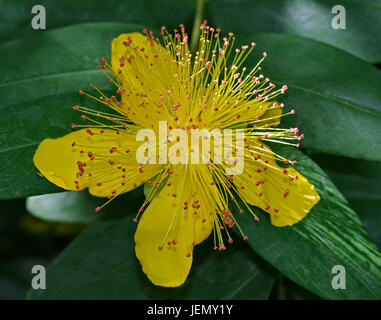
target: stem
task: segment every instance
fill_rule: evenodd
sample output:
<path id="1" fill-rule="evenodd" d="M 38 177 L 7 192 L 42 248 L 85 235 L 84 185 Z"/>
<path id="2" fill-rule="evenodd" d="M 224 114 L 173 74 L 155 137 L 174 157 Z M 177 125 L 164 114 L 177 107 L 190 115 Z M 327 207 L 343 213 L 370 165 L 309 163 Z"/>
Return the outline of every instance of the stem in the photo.
<path id="1" fill-rule="evenodd" d="M 190 46 L 192 54 L 194 54 L 197 49 L 197 45 L 199 40 L 200 34 L 200 28 L 203 18 L 203 16 L 205 5 L 206 0 L 197 0 L 196 4 L 196 8 L 193 26 L 192 31 L 191 42 Z"/>

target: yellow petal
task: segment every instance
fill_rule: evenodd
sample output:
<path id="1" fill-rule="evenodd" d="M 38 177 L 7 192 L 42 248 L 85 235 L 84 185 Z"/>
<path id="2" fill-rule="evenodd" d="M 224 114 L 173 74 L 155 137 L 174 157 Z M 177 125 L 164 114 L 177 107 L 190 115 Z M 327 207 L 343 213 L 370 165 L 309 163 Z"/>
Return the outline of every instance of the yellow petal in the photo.
<path id="1" fill-rule="evenodd" d="M 239 192 L 245 201 L 250 204 L 261 208 L 270 214 L 272 224 L 276 226 L 289 226 L 298 222 L 306 216 L 312 208 L 320 199 L 319 195 L 312 184 L 296 170 L 292 168 L 283 168 L 279 166 L 273 158 L 267 157 L 263 155 L 257 160 L 246 158 L 244 166 L 244 172 L 240 175 L 234 176 L 234 182 Z M 266 150 L 271 150 L 266 146 Z M 262 152 L 268 154 L 268 152 Z"/>
<path id="2" fill-rule="evenodd" d="M 122 95 L 123 108 L 127 117 L 135 123 L 147 128 L 157 129 L 158 121 L 163 120 L 168 121 L 174 117 L 168 113 L 168 106 L 170 106 L 175 102 L 181 101 L 178 92 L 170 92 L 175 88 L 179 88 L 178 79 L 174 76 L 177 72 L 177 66 L 173 62 L 173 58 L 158 42 L 154 41 L 148 36 L 135 32 L 136 33 L 122 34 L 113 40 L 112 45 L 112 58 L 111 62 L 113 72 L 124 91 Z"/>
<path id="3" fill-rule="evenodd" d="M 263 113 L 260 117 L 260 121 L 256 123 L 255 124 L 255 125 L 259 125 L 261 127 L 277 127 L 280 123 L 280 118 L 282 114 L 282 108 L 280 108 L 278 103 L 277 102 L 277 107 L 274 107 L 274 102 L 270 102 L 265 104 L 264 103 L 265 109 Z"/>
<path id="4" fill-rule="evenodd" d="M 80 190 L 88 187 L 91 194 L 102 197 L 113 196 L 129 191 L 159 173 L 162 168 L 158 165 L 147 165 L 141 166 L 136 162 L 135 152 L 140 143 L 135 141 L 135 135 L 120 131 L 119 135 L 115 130 L 83 129 L 71 133 L 65 136 L 55 139 L 46 139 L 41 142 L 35 153 L 33 161 L 38 170 L 51 182 L 67 190 Z"/>
<path id="5" fill-rule="evenodd" d="M 136 248 L 136 254 L 146 275 L 156 285 L 168 287 L 175 287 L 183 284 L 186 279 L 192 264 L 192 254 L 194 245 L 198 244 L 210 235 L 213 227 L 214 215 L 213 201 L 203 193 L 203 187 L 197 188 L 196 173 L 193 169 L 188 167 L 188 170 L 183 168 L 174 172 L 167 181 L 165 186 L 155 198 L 143 214 L 138 226 L 135 236 Z M 176 245 L 172 244 L 175 239 Z"/>

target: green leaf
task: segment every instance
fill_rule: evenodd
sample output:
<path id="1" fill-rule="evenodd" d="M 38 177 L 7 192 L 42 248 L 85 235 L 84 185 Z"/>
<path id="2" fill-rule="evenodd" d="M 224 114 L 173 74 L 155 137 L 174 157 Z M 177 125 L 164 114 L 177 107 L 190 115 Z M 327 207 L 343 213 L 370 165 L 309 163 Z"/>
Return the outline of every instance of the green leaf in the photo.
<path id="1" fill-rule="evenodd" d="M 0 111 L 2 115 L 0 119 L 0 161 L 2 165 L 0 171 L 0 199 L 22 197 L 60 191 L 61 189 L 53 185 L 38 175 L 32 161 L 35 149 L 43 139 L 60 137 L 70 132 L 70 124 L 80 122 L 80 115 L 72 110 L 72 106 L 78 104 L 97 107 L 97 103 L 78 94 L 79 89 L 88 88 L 90 82 L 94 83 L 102 90 L 110 90 L 111 86 L 102 72 L 95 68 L 102 56 L 109 58 L 112 39 L 122 33 L 132 32 L 141 30 L 141 26 L 137 25 L 118 23 L 99 23 L 71 26 L 56 30 L 48 31 L 27 39 L 11 41 L 0 46 L 0 68 L 3 72 L 0 82 Z M 22 55 L 21 52 L 28 52 L 28 55 Z"/>
<path id="2" fill-rule="evenodd" d="M 381 132 L 381 107 L 379 101 L 381 101 L 381 71 L 361 60 L 340 50 L 318 42 L 297 36 L 271 33 L 252 33 L 236 37 L 240 43 L 248 43 L 255 41 L 259 52 L 265 51 L 269 54 L 263 65 L 262 73 L 270 77 L 271 81 L 279 86 L 287 83 L 289 89 L 284 95 L 278 98 L 288 106 L 287 110 L 296 109 L 296 115 L 283 118 L 281 127 L 298 127 L 306 136 L 301 146 L 307 149 L 339 155 L 372 160 L 381 160 L 381 139 L 377 139 Z M 254 66 L 263 54 L 252 54 L 245 63 L 246 66 Z"/>
<path id="3" fill-rule="evenodd" d="M 296 169 L 307 178 L 316 188 L 321 197 L 320 201 L 302 221 L 291 227 L 278 228 L 271 225 L 268 215 L 257 208 L 253 208 L 254 212 L 259 215 L 260 221 L 256 224 L 249 215 L 241 215 L 236 212 L 236 218 L 249 238 L 249 243 L 256 252 L 286 276 L 306 289 L 321 297 L 329 299 L 381 299 L 381 255 L 367 233 L 354 211 L 349 207 L 348 203 L 320 168 L 306 156 L 297 150 L 277 148 L 277 152 L 289 159 L 294 159 L 298 161 Z M 331 283 L 333 275 L 331 271 L 334 265 L 343 265 L 346 270 L 346 290 L 336 290 L 332 288 Z"/>
<path id="4" fill-rule="evenodd" d="M 375 243 L 376 243 L 379 249 L 381 249 L 381 179 L 364 177 L 353 174 L 346 174 L 334 172 L 327 172 L 327 173 L 335 184 L 344 195 L 353 209 L 355 209 Z"/>
<path id="5" fill-rule="evenodd" d="M 31 26 L 32 18 L 37 14 L 31 14 L 31 8 L 37 4 L 45 6 L 46 12 L 46 26 L 47 30 L 73 24 L 91 22 L 98 22 L 107 21 L 136 23 L 148 26 L 154 26 L 158 27 L 165 25 L 171 28 L 176 28 L 181 22 L 187 26 L 191 25 L 194 13 L 194 1 L 190 0 L 163 0 L 159 1 L 151 0 L 141 0 L 137 1 L 133 0 L 110 0 L 106 1 L 102 0 L 57 0 L 53 1 L 47 0 L 41 0 L 37 2 L 33 0 L 2 0 L 0 14 L 0 42 L 18 37 L 45 32 L 44 30 L 34 30 Z"/>
<path id="6" fill-rule="evenodd" d="M 381 4 L 380 0 L 356 1 L 345 0 L 340 2 L 333 0 L 290 0 L 286 1 L 280 0 L 263 1 L 257 0 L 210 0 L 209 11 L 210 22 L 217 27 L 222 27 L 223 31 L 240 33 L 249 32 L 278 32 L 299 35 L 323 42 L 347 51 L 354 55 L 371 62 L 381 62 L 381 47 L 378 42 L 381 37 Z M 336 14 L 331 13 L 333 7 L 338 4 L 344 6 L 346 13 L 346 30 L 337 30 L 332 28 L 331 21 Z M 291 52 L 295 51 L 301 47 L 289 46 Z"/>
<path id="7" fill-rule="evenodd" d="M 340 157 L 323 154 L 312 154 L 312 159 L 324 170 L 348 201 L 351 207 L 356 211 L 367 230 L 379 249 L 381 249 L 381 162 L 360 160 Z"/>
<path id="8" fill-rule="evenodd" d="M 38 196 L 28 197 L 26 201 L 26 207 L 29 212 L 36 217 L 46 221 L 77 223 L 84 223 L 88 224 L 98 219 L 113 219 L 126 215 L 126 208 L 132 207 L 131 203 L 143 203 L 144 199 L 142 196 L 142 186 L 127 193 L 118 196 L 102 208 L 99 212 L 95 212 L 95 208 L 99 207 L 108 202 L 108 198 L 101 198 L 90 195 L 87 190 L 79 191 L 68 191 L 43 195 Z M 128 209 L 127 212 L 131 211 Z"/>
<path id="9" fill-rule="evenodd" d="M 152 285 L 143 273 L 135 256 L 133 236 L 136 226 L 129 217 L 108 221 L 98 221 L 93 224 L 68 246 L 53 262 L 47 269 L 47 290 L 29 291 L 29 299 L 177 299 L 267 299 L 274 282 L 273 273 L 265 263 L 249 249 L 247 245 L 238 239 L 232 249 L 222 253 L 212 250 L 213 245 L 210 240 L 195 248 L 194 261 L 190 275 L 185 284 L 178 288 L 163 288 Z"/>
<path id="10" fill-rule="evenodd" d="M 28 197 L 26 203 L 26 207 L 29 212 L 36 217 L 48 221 L 78 223 L 90 223 L 100 215 L 96 213 L 95 214 L 94 209 L 106 202 L 104 199 L 92 197 L 87 190 L 82 191 L 71 191 Z"/>

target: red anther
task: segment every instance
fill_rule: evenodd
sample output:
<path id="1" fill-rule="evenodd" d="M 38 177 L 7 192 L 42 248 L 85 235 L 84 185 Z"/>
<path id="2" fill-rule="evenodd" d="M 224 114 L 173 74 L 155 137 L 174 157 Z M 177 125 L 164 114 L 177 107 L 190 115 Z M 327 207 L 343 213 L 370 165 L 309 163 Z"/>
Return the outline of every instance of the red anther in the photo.
<path id="1" fill-rule="evenodd" d="M 296 146 L 296 148 L 299 148 L 300 147 L 300 143 L 297 143 Z"/>
<path id="2" fill-rule="evenodd" d="M 138 222 L 138 219 L 137 218 L 133 218 L 133 222 L 136 223 Z"/>
<path id="3" fill-rule="evenodd" d="M 304 134 L 301 134 L 298 138 L 298 140 L 300 140 L 304 138 Z"/>
<path id="4" fill-rule="evenodd" d="M 207 61 L 206 63 L 206 67 L 208 70 L 211 66 L 213 64 L 209 61 Z"/>
<path id="5" fill-rule="evenodd" d="M 79 94 L 83 95 L 85 93 L 81 90 L 79 90 Z"/>
<path id="6" fill-rule="evenodd" d="M 265 209 L 265 210 L 269 210 L 270 208 L 270 206 L 266 206 Z"/>
<path id="7" fill-rule="evenodd" d="M 142 207 L 139 209 L 139 213 L 142 213 L 144 209 Z"/>
<path id="8" fill-rule="evenodd" d="M 267 52 L 263 52 L 263 56 L 266 57 L 267 57 Z"/>
<path id="9" fill-rule="evenodd" d="M 71 124 L 71 128 L 75 128 L 77 126 L 75 124 Z"/>
<path id="10" fill-rule="evenodd" d="M 79 106 L 80 105 L 76 105 L 72 107 L 74 110 L 78 110 Z"/>
<path id="11" fill-rule="evenodd" d="M 93 82 L 92 84 L 91 82 L 90 85 L 93 89 L 94 86 Z"/>
<path id="12" fill-rule="evenodd" d="M 289 181 L 293 181 L 295 179 L 293 177 L 289 177 Z"/>
<path id="13" fill-rule="evenodd" d="M 172 197 L 176 197 L 177 195 L 178 194 L 174 193 L 173 192 Z"/>
<path id="14" fill-rule="evenodd" d="M 283 174 L 287 175 L 288 173 L 288 171 L 287 170 L 283 170 Z"/>
<path id="15" fill-rule="evenodd" d="M 283 194 L 284 197 L 288 197 L 287 196 L 289 192 L 289 191 L 290 190 L 286 189 Z"/>
<path id="16" fill-rule="evenodd" d="M 240 210 L 240 214 L 244 213 L 244 210 Z"/>
<path id="17" fill-rule="evenodd" d="M 233 239 L 231 238 L 230 237 L 228 241 L 230 245 L 231 244 L 233 243 Z"/>
<path id="18" fill-rule="evenodd" d="M 239 114 L 235 117 L 238 119 L 241 117 Z"/>
<path id="19" fill-rule="evenodd" d="M 86 117 L 87 116 L 83 115 L 82 114 L 81 119 L 85 120 L 83 119 L 86 119 Z"/>
<path id="20" fill-rule="evenodd" d="M 279 211 L 279 209 L 277 208 L 275 208 L 273 209 L 275 213 L 278 213 Z"/>
<path id="21" fill-rule="evenodd" d="M 296 162 L 295 160 L 291 162 L 292 165 L 296 165 L 297 161 Z"/>
<path id="22" fill-rule="evenodd" d="M 157 247 L 159 248 L 157 249 L 162 250 L 163 247 L 161 245 Z"/>
<path id="23" fill-rule="evenodd" d="M 239 187 L 242 189 L 245 189 L 245 187 L 243 186 Z"/>
<path id="24" fill-rule="evenodd" d="M 103 184 L 99 182 L 98 181 L 97 186 L 101 186 Z"/>
<path id="25" fill-rule="evenodd" d="M 186 257 L 190 257 L 192 255 L 188 252 L 186 255 Z"/>
<path id="26" fill-rule="evenodd" d="M 255 221 L 259 221 L 259 218 L 256 216 L 254 216 L 254 219 Z M 267 210 L 268 210 L 268 209 L 267 208 Z"/>
<path id="27" fill-rule="evenodd" d="M 72 145 L 73 148 L 76 144 L 76 142 L 74 142 L 70 145 Z"/>
<path id="28" fill-rule="evenodd" d="M 195 245 L 196 247 L 196 242 L 194 240 L 192 243 L 193 248 Z"/>
<path id="29" fill-rule="evenodd" d="M 293 114 L 295 114 L 295 110 L 293 108 L 290 113 Z"/>
<path id="30" fill-rule="evenodd" d="M 295 177 L 296 181 L 298 178 L 297 174 Z"/>
<path id="31" fill-rule="evenodd" d="M 263 194 L 264 193 L 259 193 L 258 195 L 260 198 Z"/>
<path id="32" fill-rule="evenodd" d="M 259 120 L 259 118 L 257 115 L 255 118 L 254 116 L 254 120 L 257 120 L 255 121 Z"/>
<path id="33" fill-rule="evenodd" d="M 174 245 L 178 244 L 177 243 L 176 239 L 175 241 L 174 239 L 172 243 L 174 244 L 172 245 Z"/>
<path id="34" fill-rule="evenodd" d="M 168 241 L 167 243 L 168 245 L 172 245 L 172 241 Z"/>
<path id="35" fill-rule="evenodd" d="M 96 207 L 95 210 L 95 212 L 99 212 L 101 209 L 101 207 Z"/>
<path id="36" fill-rule="evenodd" d="M 143 168 L 141 166 L 139 169 L 140 174 L 141 173 L 143 172 Z"/>
<path id="37" fill-rule="evenodd" d="M 246 237 L 245 235 L 243 238 L 244 241 L 247 241 L 248 239 L 247 235 Z"/>
<path id="38" fill-rule="evenodd" d="M 213 246 L 213 250 L 217 250 L 218 248 L 216 245 L 214 248 Z"/>
<path id="39" fill-rule="evenodd" d="M 206 222 L 206 218 L 203 218 L 202 221 L 204 224 Z"/>
<path id="40" fill-rule="evenodd" d="M 284 160 L 284 163 L 287 164 L 289 163 L 289 160 Z"/>

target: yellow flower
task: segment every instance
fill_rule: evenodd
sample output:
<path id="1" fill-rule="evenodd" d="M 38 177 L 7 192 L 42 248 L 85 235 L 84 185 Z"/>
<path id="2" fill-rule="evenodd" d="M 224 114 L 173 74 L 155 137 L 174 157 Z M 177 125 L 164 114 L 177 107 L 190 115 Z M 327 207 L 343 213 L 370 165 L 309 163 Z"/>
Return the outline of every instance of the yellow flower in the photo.
<path id="1" fill-rule="evenodd" d="M 301 220 L 320 199 L 314 187 L 292 167 L 285 169 L 277 165 L 277 160 L 292 165 L 296 163 L 273 152 L 264 142 L 277 142 L 298 147 L 301 138 L 297 128 L 283 129 L 277 128 L 281 117 L 295 112 L 282 113 L 283 104 L 279 104 L 272 99 L 288 90 L 285 85 L 279 89 L 260 73 L 260 63 L 266 58 L 266 53 L 253 69 L 242 66 L 244 61 L 254 48 L 256 43 L 234 49 L 235 36 L 231 33 L 222 38 L 219 30 L 203 24 L 197 52 L 193 56 L 188 47 L 188 38 L 183 26 L 172 35 L 162 26 L 162 43 L 150 32 L 123 34 L 113 40 L 111 67 L 103 57 L 100 68 L 117 87 L 116 96 L 107 97 L 91 83 L 91 87 L 99 93 L 99 98 L 79 90 L 81 94 L 88 95 L 113 111 L 98 111 L 82 106 L 74 106 L 92 125 L 72 125 L 72 127 L 86 127 L 57 139 L 47 139 L 41 142 L 33 158 L 36 168 L 51 182 L 67 190 L 79 190 L 88 188 L 91 195 L 110 198 L 106 204 L 120 194 L 130 191 L 147 181 L 152 188 L 134 221 L 139 222 L 135 236 L 136 254 L 146 274 L 155 285 L 173 287 L 181 285 L 187 277 L 192 263 L 193 247 L 203 241 L 214 231 L 215 249 L 224 250 L 226 241 L 232 243 L 228 230 L 236 225 L 244 238 L 248 240 L 228 207 L 236 206 L 241 213 L 251 214 L 257 222 L 257 217 L 248 204 L 259 207 L 270 214 L 272 224 L 276 226 L 289 226 Z M 189 134 L 194 129 L 240 129 L 245 133 L 243 152 L 242 174 L 226 174 L 227 169 L 237 163 L 217 163 L 214 157 L 217 149 L 212 150 L 208 163 L 194 164 L 185 161 L 176 164 L 158 161 L 157 153 L 147 163 L 138 163 L 136 155 L 142 143 L 135 138 L 141 129 L 150 129 L 159 134 L 160 121 L 166 121 L 168 130 L 181 129 Z M 155 147 L 159 152 L 177 143 L 164 135 Z M 237 136 L 232 137 L 231 148 L 236 154 L 239 150 Z"/>

